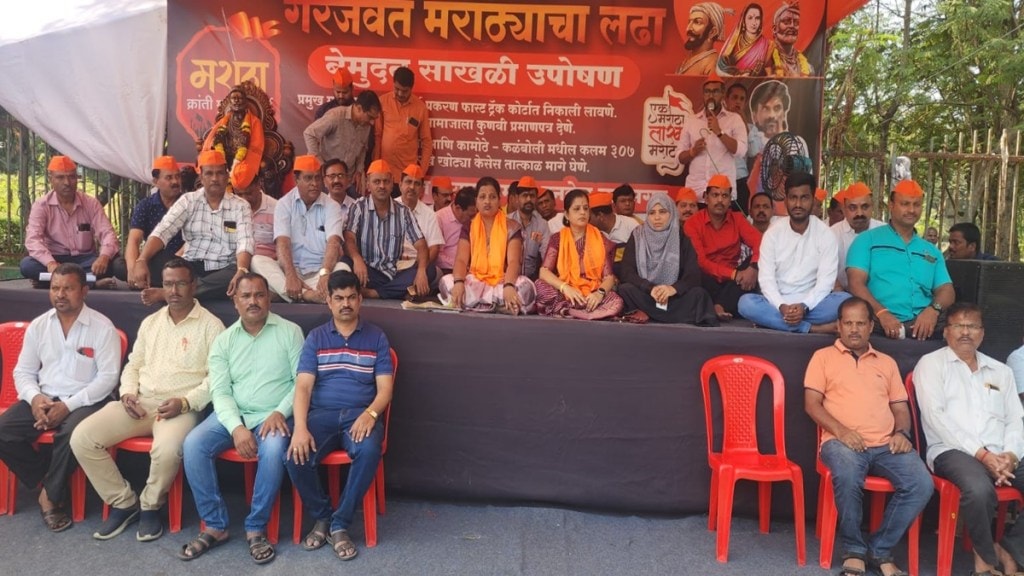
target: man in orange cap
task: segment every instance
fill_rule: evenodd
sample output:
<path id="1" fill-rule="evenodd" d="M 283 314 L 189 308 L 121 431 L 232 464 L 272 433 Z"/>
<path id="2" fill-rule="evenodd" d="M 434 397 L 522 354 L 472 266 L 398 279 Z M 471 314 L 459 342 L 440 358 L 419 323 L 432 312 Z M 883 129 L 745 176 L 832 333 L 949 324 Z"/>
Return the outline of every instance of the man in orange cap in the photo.
<path id="1" fill-rule="evenodd" d="M 703 109 L 699 112 L 688 116 L 684 122 L 680 139 L 675 150 L 675 155 L 681 164 L 688 165 L 689 171 L 684 185 L 695 191 L 699 200 L 703 200 L 709 177 L 714 174 L 723 174 L 729 179 L 732 192 L 732 200 L 736 199 L 735 185 L 737 159 L 744 158 L 747 152 L 748 142 L 746 125 L 742 117 L 724 107 L 724 83 L 716 75 L 712 75 L 703 83 Z"/>
<path id="2" fill-rule="evenodd" d="M 128 283 L 130 288 L 140 290 L 149 286 L 139 286 L 129 277 L 131 264 L 135 262 L 140 255 L 140 247 L 170 208 L 182 194 L 181 171 L 177 162 L 173 156 L 160 156 L 153 160 L 152 174 L 155 191 L 137 204 L 133 209 L 128 236 L 123 257 L 116 258 L 113 263 L 114 276 Z M 161 278 L 163 265 L 183 247 L 184 241 L 178 232 L 149 262 L 149 278 Z"/>
<path id="3" fill-rule="evenodd" d="M 824 202 L 827 197 L 827 191 L 823 189 L 819 188 L 813 192 L 812 215 L 820 220 L 823 219 L 824 213 Z"/>
<path id="4" fill-rule="evenodd" d="M 523 245 L 523 257 L 522 274 L 532 280 L 536 280 L 551 234 L 548 222 L 536 211 L 537 199 L 537 188 L 532 186 L 522 187 L 517 184 L 514 189 L 510 184 L 509 191 L 509 198 L 516 197 L 516 208 L 508 213 L 508 217 L 520 223 L 522 227 Z M 529 184 L 533 177 L 524 177 L 519 182 L 525 181 Z"/>
<path id="5" fill-rule="evenodd" d="M 109 277 L 112 273 L 111 262 L 120 249 L 119 240 L 102 206 L 95 198 L 77 190 L 77 164 L 66 156 L 54 156 L 49 163 L 47 173 L 51 190 L 32 204 L 25 234 L 25 247 L 28 254 L 20 263 L 20 271 L 23 277 L 30 279 L 34 286 L 38 286 L 40 273 L 52 273 L 60 263 L 70 262 L 78 264 L 99 278 Z"/>
<path id="6" fill-rule="evenodd" d="M 246 201 L 226 192 L 229 177 L 225 155 L 217 150 L 207 150 L 200 154 L 198 161 L 203 186 L 197 191 L 184 194 L 170 208 L 150 235 L 139 258 L 133 263 L 131 280 L 140 286 L 151 286 L 148 261 L 153 258 L 180 232 L 187 245 L 183 257 L 192 264 L 198 281 L 195 297 L 201 301 L 227 299 L 233 296 L 239 276 L 248 272 L 254 248 L 251 208 Z M 143 290 L 142 299 L 146 305 L 164 301 L 163 290 L 150 287 Z"/>
<path id="7" fill-rule="evenodd" d="M 696 193 L 690 188 L 684 186 L 678 189 L 674 198 L 679 215 L 680 224 L 682 225 L 699 210 L 698 202 Z"/>
<path id="8" fill-rule="evenodd" d="M 312 155 L 295 157 L 294 165 L 295 187 L 276 202 L 273 221 L 273 234 L 276 245 L 277 259 L 258 254 L 252 258 L 253 270 L 266 278 L 269 288 L 288 302 L 302 301 L 326 303 L 328 278 L 331 272 L 338 270 L 349 270 L 348 266 L 340 262 L 343 228 L 342 208 L 324 192 L 319 161 Z"/>
<path id="9" fill-rule="evenodd" d="M 430 181 L 433 206 L 435 212 L 439 211 L 451 203 L 454 195 L 454 188 L 450 177 L 446 176 L 434 176 Z"/>
<path id="10" fill-rule="evenodd" d="M 374 127 L 375 141 L 373 159 L 385 159 L 391 168 L 393 181 L 397 185 L 400 181 L 402 168 L 412 163 L 418 164 L 425 175 L 429 170 L 432 153 L 432 140 L 429 113 L 425 103 L 412 92 L 415 79 L 413 71 L 404 65 L 395 69 L 393 76 L 393 91 L 380 96 L 381 114 Z M 398 195 L 396 190 L 394 196 Z"/>
<path id="11" fill-rule="evenodd" d="M 877 320 L 874 329 L 889 338 L 911 337 L 919 340 L 941 337 L 945 318 L 944 310 L 954 302 L 955 296 L 953 286 L 942 255 L 936 247 L 918 236 L 914 228 L 922 213 L 923 191 L 915 181 L 907 179 L 897 183 L 890 195 L 889 208 L 891 217 L 889 225 L 876 228 L 859 234 L 847 253 L 847 272 L 850 292 L 868 301 L 874 310 Z"/>
<path id="12" fill-rule="evenodd" d="M 857 181 L 844 190 L 839 196 L 844 212 L 844 220 L 833 225 L 831 229 L 836 238 L 838 246 L 839 266 L 837 277 L 837 283 L 844 290 L 848 290 L 848 282 L 846 268 L 847 253 L 857 236 L 865 231 L 886 225 L 882 222 L 872 218 L 873 203 L 871 190 L 864 182 Z"/>
<path id="13" fill-rule="evenodd" d="M 319 119 L 328 111 L 339 106 L 348 106 L 352 105 L 355 99 L 354 94 L 353 78 L 350 72 L 344 67 L 339 67 L 332 76 L 333 98 L 325 102 L 318 107 L 315 112 L 314 118 Z"/>
<path id="14" fill-rule="evenodd" d="M 401 299 L 414 292 L 417 297 L 426 297 L 436 276 L 435 268 L 429 265 L 429 254 L 427 244 L 411 210 L 392 199 L 392 168 L 385 160 L 374 160 L 368 169 L 366 176 L 370 195 L 357 200 L 350 210 L 344 232 L 345 263 L 349 265 L 361 282 L 363 296 L 371 298 Z M 411 242 L 417 252 L 416 266 L 401 270 L 397 267 L 406 241 Z"/>
<path id="15" fill-rule="evenodd" d="M 438 224 L 434 210 L 421 201 L 424 189 L 424 174 L 418 164 L 410 164 L 402 171 L 400 186 L 401 196 L 396 201 L 411 210 L 422 233 L 428 248 L 428 262 L 431 267 L 435 265 L 437 257 L 444 244 L 444 239 Z M 403 247 L 403 253 L 398 265 L 399 271 L 416 265 L 417 251 L 411 242 L 406 241 Z"/>
<path id="16" fill-rule="evenodd" d="M 590 210 L 590 223 L 597 228 L 613 243 L 620 246 L 625 244 L 639 224 L 635 218 L 617 213 L 613 211 L 614 200 L 613 193 L 603 192 L 595 189 L 589 196 Z"/>
<path id="17" fill-rule="evenodd" d="M 351 106 L 338 106 L 328 111 L 304 130 L 303 136 L 307 149 L 307 154 L 314 156 L 322 163 L 335 158 L 342 160 L 351 171 L 356 174 L 357 190 L 361 190 L 361 175 L 365 166 L 371 131 L 374 123 L 381 114 L 381 103 L 376 93 L 371 90 L 365 90 L 359 94 Z"/>
<path id="18" fill-rule="evenodd" d="M 722 174 L 716 174 L 709 178 L 706 197 L 707 207 L 686 221 L 684 231 L 694 246 L 702 274 L 702 284 L 713 297 L 716 313 L 720 319 L 726 320 L 738 314 L 738 302 L 742 294 L 752 291 L 756 288 L 761 234 L 738 212 L 730 211 L 733 195 L 729 178 Z M 741 259 L 742 245 L 750 249 L 750 255 Z"/>

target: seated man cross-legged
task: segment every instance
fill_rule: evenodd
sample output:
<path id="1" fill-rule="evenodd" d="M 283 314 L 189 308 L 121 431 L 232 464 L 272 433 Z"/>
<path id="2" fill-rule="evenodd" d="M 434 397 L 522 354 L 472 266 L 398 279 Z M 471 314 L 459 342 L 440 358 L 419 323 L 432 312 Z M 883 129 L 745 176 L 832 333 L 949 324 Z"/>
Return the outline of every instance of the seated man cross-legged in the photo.
<path id="1" fill-rule="evenodd" d="M 302 544 L 305 550 L 315 550 L 330 542 L 339 560 L 350 560 L 356 556 L 357 550 L 348 533 L 357 506 L 372 483 L 381 457 L 385 423 L 381 417 L 392 400 L 394 371 L 388 338 L 380 328 L 360 318 L 361 297 L 359 279 L 352 272 L 340 271 L 332 274 L 328 284 L 330 320 L 311 331 L 303 346 L 298 366 L 294 407 L 295 426 L 285 465 L 305 507 L 316 521 Z M 352 461 L 338 508 L 332 511 L 329 498 L 320 482 L 317 468 L 322 459 L 337 449 L 345 449 Z"/>

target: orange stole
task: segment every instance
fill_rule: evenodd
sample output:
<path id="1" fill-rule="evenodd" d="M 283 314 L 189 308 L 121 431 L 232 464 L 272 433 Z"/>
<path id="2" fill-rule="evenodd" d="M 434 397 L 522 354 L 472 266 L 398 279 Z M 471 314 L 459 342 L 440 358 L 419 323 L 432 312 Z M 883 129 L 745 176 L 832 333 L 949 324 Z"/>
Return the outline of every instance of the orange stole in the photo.
<path id="1" fill-rule="evenodd" d="M 586 228 L 583 259 L 583 270 L 581 275 L 580 259 L 570 227 L 565 227 L 560 231 L 557 267 L 560 279 L 587 296 L 598 288 L 602 279 L 606 256 L 603 236 L 597 228 L 588 224 Z"/>
<path id="2" fill-rule="evenodd" d="M 238 188 L 244 188 L 248 186 L 259 172 L 265 145 L 265 138 L 261 120 L 250 111 L 247 111 L 244 121 L 250 123 L 250 136 L 245 159 L 236 162 L 233 158 L 228 159 L 229 163 L 235 161 L 231 169 L 230 180 L 233 187 Z M 218 128 L 227 124 L 230 118 L 230 112 L 228 112 L 211 128 L 203 144 L 202 151 L 214 149 L 214 138 Z"/>
<path id="3" fill-rule="evenodd" d="M 490 234 L 491 242 L 489 243 L 486 229 L 481 216 L 478 214 L 471 220 L 469 237 L 471 249 L 471 258 L 469 272 L 478 279 L 491 286 L 495 286 L 504 279 L 507 244 L 507 218 L 504 212 L 498 211 L 494 218 Z"/>

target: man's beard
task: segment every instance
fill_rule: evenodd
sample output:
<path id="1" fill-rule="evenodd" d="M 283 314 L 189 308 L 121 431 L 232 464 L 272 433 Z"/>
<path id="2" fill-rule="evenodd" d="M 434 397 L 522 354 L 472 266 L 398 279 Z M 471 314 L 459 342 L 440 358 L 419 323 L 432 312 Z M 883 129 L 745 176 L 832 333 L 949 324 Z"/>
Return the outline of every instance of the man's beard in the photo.
<path id="1" fill-rule="evenodd" d="M 694 50 L 702 46 L 708 39 L 710 34 L 709 30 L 700 36 L 692 36 L 688 34 L 686 42 L 684 43 L 684 47 L 689 50 Z"/>

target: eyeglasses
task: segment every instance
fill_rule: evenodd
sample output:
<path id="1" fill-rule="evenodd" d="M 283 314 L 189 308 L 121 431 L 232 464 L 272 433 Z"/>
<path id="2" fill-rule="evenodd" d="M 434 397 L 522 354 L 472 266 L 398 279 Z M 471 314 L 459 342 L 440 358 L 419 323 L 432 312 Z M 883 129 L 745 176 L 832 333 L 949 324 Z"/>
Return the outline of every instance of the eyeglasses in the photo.
<path id="1" fill-rule="evenodd" d="M 343 173 L 338 173 L 336 174 L 325 174 L 324 178 L 327 180 L 333 180 L 342 179 L 348 176 L 347 174 Z"/>
<path id="2" fill-rule="evenodd" d="M 163 282 L 162 285 L 163 288 L 168 290 L 175 289 L 182 289 L 187 287 L 193 283 L 190 281 L 175 281 L 171 282 Z"/>
<path id="3" fill-rule="evenodd" d="M 978 324 L 965 324 L 961 323 L 959 324 L 950 324 L 949 327 L 954 330 L 957 330 L 971 332 L 976 332 L 983 329 L 983 326 Z"/>

